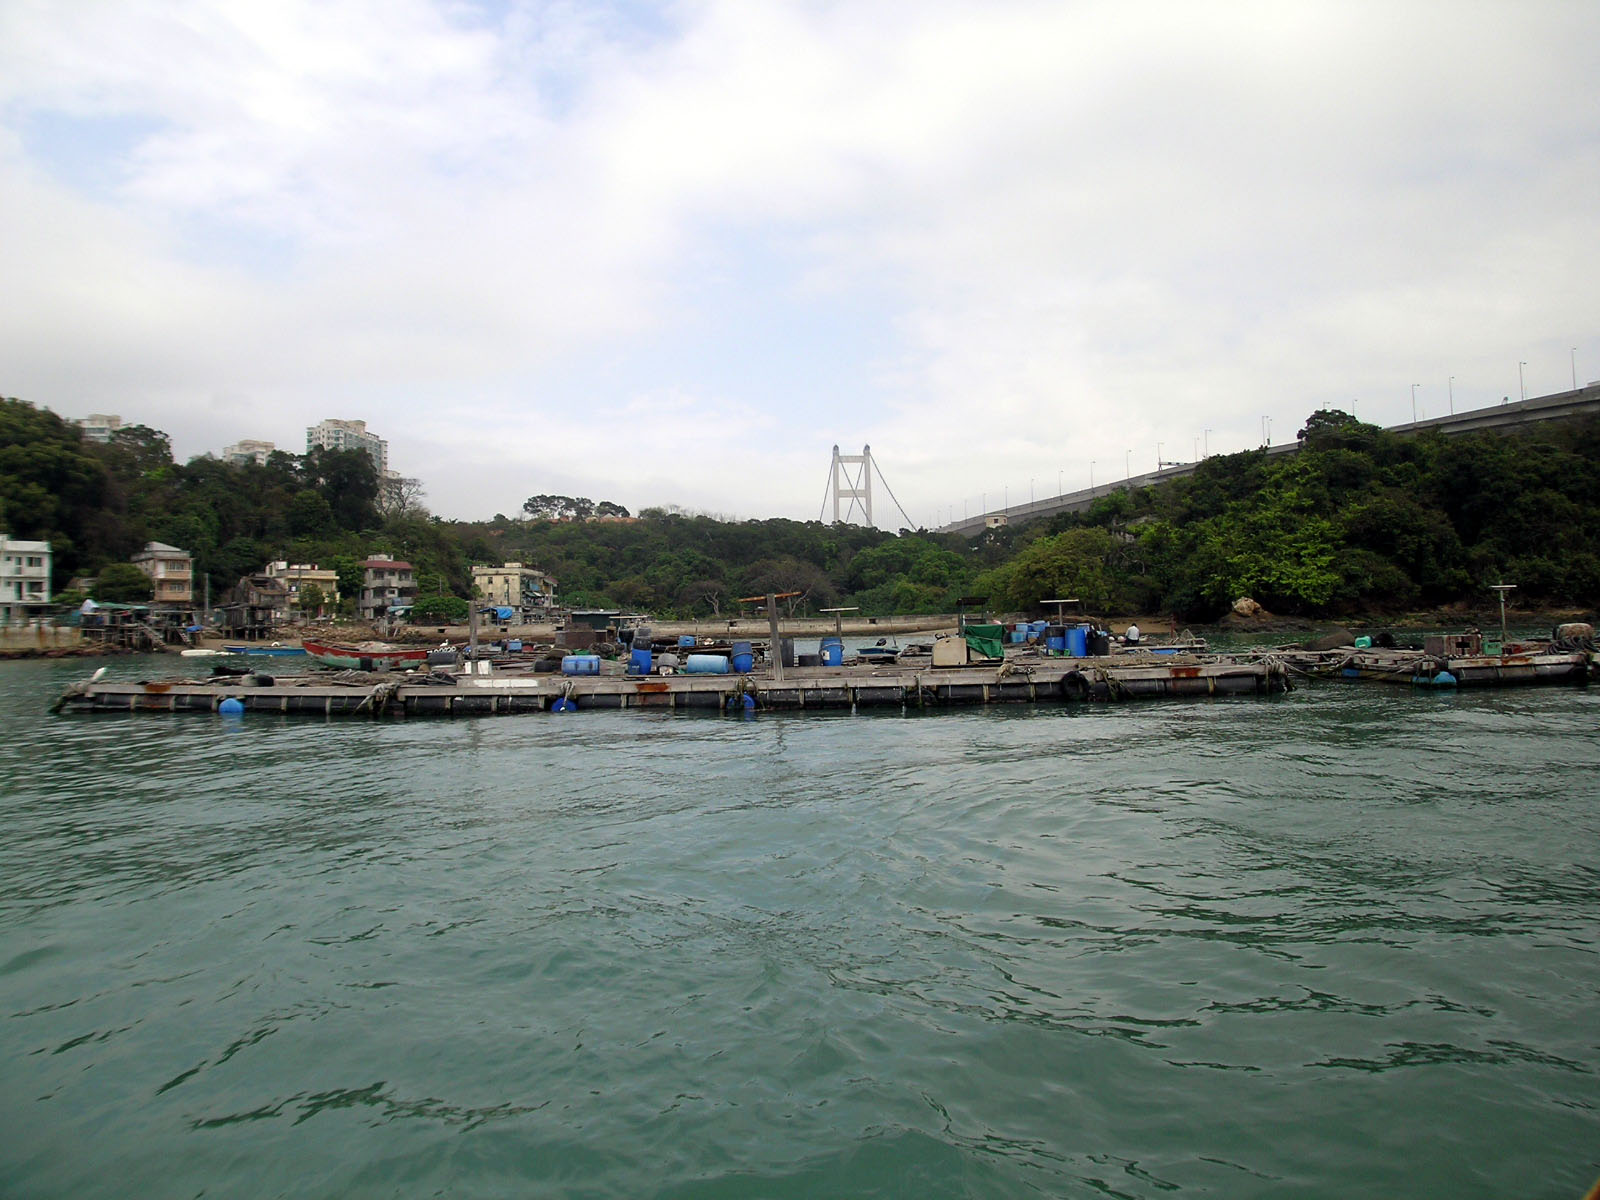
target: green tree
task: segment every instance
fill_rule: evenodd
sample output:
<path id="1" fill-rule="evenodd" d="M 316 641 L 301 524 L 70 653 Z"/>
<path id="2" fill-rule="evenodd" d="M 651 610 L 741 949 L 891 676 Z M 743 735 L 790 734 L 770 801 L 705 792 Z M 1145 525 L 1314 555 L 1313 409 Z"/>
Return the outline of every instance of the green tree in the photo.
<path id="1" fill-rule="evenodd" d="M 108 563 L 100 572 L 92 592 L 94 600 L 111 603 L 147 603 L 153 595 L 154 585 L 150 577 L 132 563 Z"/>

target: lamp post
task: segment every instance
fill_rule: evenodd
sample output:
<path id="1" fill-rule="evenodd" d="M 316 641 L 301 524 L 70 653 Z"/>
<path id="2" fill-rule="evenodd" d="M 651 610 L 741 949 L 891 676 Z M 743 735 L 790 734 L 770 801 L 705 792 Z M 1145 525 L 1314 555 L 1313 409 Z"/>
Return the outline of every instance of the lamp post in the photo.
<path id="1" fill-rule="evenodd" d="M 1094 469 L 1097 460 L 1091 459 L 1090 466 L 1090 484 L 1091 498 L 1095 493 Z"/>
<path id="2" fill-rule="evenodd" d="M 1453 376 L 1450 376 L 1447 385 L 1449 390 L 1448 397 L 1449 413 L 1453 416 Z"/>
<path id="3" fill-rule="evenodd" d="M 1064 491 L 1063 486 L 1063 482 L 1064 470 L 1058 470 L 1058 497 L 1062 495 Z"/>
<path id="4" fill-rule="evenodd" d="M 1131 449 L 1125 451 L 1125 481 L 1131 479 Z"/>
<path id="5" fill-rule="evenodd" d="M 1193 461 L 1198 462 L 1200 457 L 1199 449 L 1200 439 L 1196 438 L 1193 441 L 1192 453 L 1193 453 Z"/>
<path id="6" fill-rule="evenodd" d="M 1413 425 L 1417 423 L 1416 391 L 1420 385 L 1414 383 L 1411 387 L 1411 399 L 1412 405 Z"/>
<path id="7" fill-rule="evenodd" d="M 1572 383 L 1573 391 L 1577 390 L 1577 376 L 1575 360 L 1576 349 L 1574 346 L 1571 350 Z"/>
<path id="8" fill-rule="evenodd" d="M 1162 453 L 1164 443 L 1158 441 L 1157 446 L 1157 457 L 1156 470 L 1159 473 L 1163 466 Z"/>
<path id="9" fill-rule="evenodd" d="M 1523 402 L 1527 400 L 1525 381 L 1523 368 L 1527 365 L 1525 361 L 1519 361 L 1519 385 L 1520 397 Z"/>
<path id="10" fill-rule="evenodd" d="M 1206 429 L 1203 431 L 1204 453 L 1204 457 L 1209 457 L 1209 437 L 1210 429 Z"/>

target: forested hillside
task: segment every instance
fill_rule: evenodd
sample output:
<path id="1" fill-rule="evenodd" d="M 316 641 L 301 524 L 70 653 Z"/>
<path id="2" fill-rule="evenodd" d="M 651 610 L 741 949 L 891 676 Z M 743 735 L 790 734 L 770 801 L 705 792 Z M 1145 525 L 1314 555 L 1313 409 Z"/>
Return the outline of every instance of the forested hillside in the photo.
<path id="1" fill-rule="evenodd" d="M 205 456 L 175 464 L 164 432 L 127 426 L 108 444 L 84 442 L 75 425 L 17 399 L 0 401 L 0 529 L 15 537 L 48 539 L 55 548 L 56 586 L 125 559 L 151 539 L 188 549 L 216 594 L 270 560 L 313 561 L 338 570 L 347 596 L 359 587 L 359 561 L 372 553 L 390 553 L 417 566 L 420 596 L 469 596 L 471 564 L 519 560 L 553 573 L 567 605 L 612 606 L 687 617 L 732 612 L 740 596 L 794 591 L 796 612 L 845 603 L 870 615 L 951 611 L 959 594 L 983 593 L 995 609 L 1025 611 L 1045 597 L 1078 596 L 1098 612 L 1170 612 L 1184 620 L 1211 620 L 1242 594 L 1279 613 L 1312 616 L 1395 611 L 1486 597 L 1488 583 L 1515 582 L 1521 601 L 1593 607 L 1600 590 L 1594 534 L 1600 527 L 1600 429 L 1595 421 L 1544 426 L 1513 435 L 1398 437 L 1331 410 L 1309 418 L 1298 454 L 1270 456 L 1263 450 L 1208 459 L 1190 476 L 1145 489 L 1112 491 L 1085 513 L 995 530 L 973 538 L 774 519 L 730 522 L 658 507 L 632 517 L 612 502 L 538 494 L 516 516 L 469 524 L 432 516 L 410 499 L 383 506 L 371 461 L 355 450 L 272 455 L 266 465 L 234 466 Z"/>

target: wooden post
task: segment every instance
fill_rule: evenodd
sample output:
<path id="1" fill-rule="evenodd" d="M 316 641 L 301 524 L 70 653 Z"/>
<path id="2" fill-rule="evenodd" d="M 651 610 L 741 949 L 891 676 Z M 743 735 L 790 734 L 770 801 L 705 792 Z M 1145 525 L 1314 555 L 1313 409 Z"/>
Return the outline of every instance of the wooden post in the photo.
<path id="1" fill-rule="evenodd" d="M 776 593 L 768 593 L 766 599 L 769 620 L 770 642 L 770 656 L 775 681 L 781 682 L 785 680 L 779 624 Z"/>

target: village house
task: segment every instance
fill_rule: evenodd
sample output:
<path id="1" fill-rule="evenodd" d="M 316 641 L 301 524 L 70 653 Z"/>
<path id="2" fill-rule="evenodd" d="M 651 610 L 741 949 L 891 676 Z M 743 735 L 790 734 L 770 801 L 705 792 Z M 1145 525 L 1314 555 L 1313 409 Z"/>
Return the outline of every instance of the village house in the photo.
<path id="1" fill-rule="evenodd" d="M 285 559 L 267 563 L 265 574 L 282 582 L 286 587 L 290 607 L 302 610 L 303 615 L 309 617 L 319 617 L 336 607 L 339 599 L 337 572 L 331 569 L 320 569 L 316 563 L 289 563 Z M 313 584 L 322 592 L 323 601 L 316 612 L 305 612 L 300 599 L 304 588 Z"/>
<path id="2" fill-rule="evenodd" d="M 193 583 L 193 564 L 191 556 L 184 550 L 158 542 L 149 542 L 142 551 L 132 557 L 131 561 L 153 580 L 154 588 L 151 604 L 157 607 L 191 606 L 194 600 Z"/>
<path id="3" fill-rule="evenodd" d="M 221 607 L 221 628 L 227 635 L 248 640 L 268 638 L 288 617 L 289 594 L 284 582 L 263 572 L 242 577 L 228 593 Z"/>
<path id="4" fill-rule="evenodd" d="M 418 593 L 412 564 L 396 560 L 387 555 L 375 554 L 360 564 L 364 572 L 364 585 L 357 605 L 359 614 L 365 619 L 374 620 L 392 614 L 397 608 L 408 612 Z"/>
<path id="5" fill-rule="evenodd" d="M 556 580 L 548 574 L 518 562 L 509 562 L 499 566 L 473 566 L 472 571 L 474 594 L 479 600 L 496 607 L 514 609 L 522 621 L 536 620 L 547 614 L 555 602 Z"/>
<path id="6" fill-rule="evenodd" d="M 0 624 L 26 623 L 31 618 L 44 615 L 51 598 L 51 544 L 47 541 L 15 540 L 0 532 Z"/>

